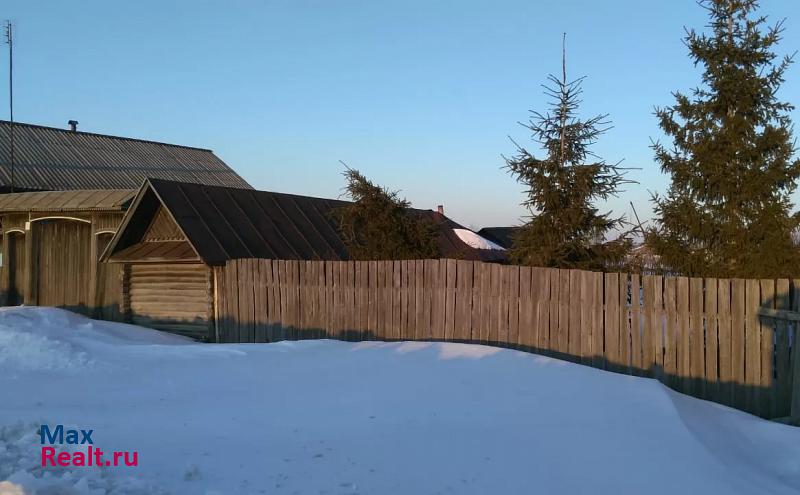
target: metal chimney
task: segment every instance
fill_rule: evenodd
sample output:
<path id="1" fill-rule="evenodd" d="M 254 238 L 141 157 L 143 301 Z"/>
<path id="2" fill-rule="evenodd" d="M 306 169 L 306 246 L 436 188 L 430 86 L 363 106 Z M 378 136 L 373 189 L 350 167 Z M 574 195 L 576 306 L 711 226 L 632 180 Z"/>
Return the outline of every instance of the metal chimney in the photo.
<path id="1" fill-rule="evenodd" d="M 76 132 L 77 130 L 77 126 L 79 123 L 78 121 L 74 120 L 69 120 L 68 123 L 72 132 Z"/>
<path id="2" fill-rule="evenodd" d="M 437 208 L 438 213 L 444 215 L 444 206 L 442 205 L 438 205 Z"/>

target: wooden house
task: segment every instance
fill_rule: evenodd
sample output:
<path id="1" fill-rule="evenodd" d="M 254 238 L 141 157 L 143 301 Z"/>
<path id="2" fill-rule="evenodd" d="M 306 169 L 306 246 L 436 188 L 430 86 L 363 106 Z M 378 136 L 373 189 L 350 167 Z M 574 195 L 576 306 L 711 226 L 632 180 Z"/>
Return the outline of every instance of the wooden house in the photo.
<path id="1" fill-rule="evenodd" d="M 59 306 L 106 319 L 120 319 L 121 267 L 97 263 L 99 256 L 117 229 L 138 188 L 147 177 L 158 177 L 189 182 L 206 183 L 246 188 L 251 187 L 209 150 L 84 132 L 0 121 L 0 224 L 2 231 L 0 278 L 0 294 L 3 304 L 11 305 L 21 304 Z M 12 130 L 14 135 L 13 192 L 10 141 Z"/>
<path id="2" fill-rule="evenodd" d="M 138 191 L 120 226 L 103 255 L 104 262 L 123 265 L 123 310 L 132 323 L 172 331 L 200 339 L 215 340 L 214 327 L 216 306 L 214 269 L 233 259 L 254 258 L 285 260 L 348 260 L 349 256 L 331 211 L 348 203 L 343 201 L 237 188 L 200 185 L 149 178 Z M 453 229 L 464 229 L 440 213 L 429 210 L 414 210 L 415 214 L 427 215 L 438 228 L 440 257 L 492 261 L 504 260 L 504 252 L 475 249 L 464 243 Z"/>

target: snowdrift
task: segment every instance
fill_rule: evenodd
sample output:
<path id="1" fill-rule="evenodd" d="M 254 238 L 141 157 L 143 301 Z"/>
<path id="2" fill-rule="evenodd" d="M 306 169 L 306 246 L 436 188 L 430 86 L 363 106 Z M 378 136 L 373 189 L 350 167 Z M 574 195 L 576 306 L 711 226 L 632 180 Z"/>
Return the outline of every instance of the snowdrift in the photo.
<path id="1" fill-rule="evenodd" d="M 396 494 L 427 493 L 482 494 L 552 493 L 707 494 L 800 493 L 800 430 L 670 391 L 654 380 L 624 376 L 525 353 L 473 345 L 433 343 L 350 343 L 327 341 L 210 345 L 130 325 L 93 321 L 61 310 L 41 308 L 2 308 L 0 314 L 0 494 L 145 494 L 353 493 Z M 38 426 L 44 424 L 94 430 L 94 442 L 101 448 L 139 452 L 138 467 L 41 467 Z"/>

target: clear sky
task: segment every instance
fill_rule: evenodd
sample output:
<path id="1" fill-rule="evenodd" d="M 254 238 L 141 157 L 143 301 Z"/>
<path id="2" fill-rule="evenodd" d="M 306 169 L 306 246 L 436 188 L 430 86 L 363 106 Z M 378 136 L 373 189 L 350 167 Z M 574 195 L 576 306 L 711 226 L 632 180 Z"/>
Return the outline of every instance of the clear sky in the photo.
<path id="1" fill-rule="evenodd" d="M 615 125 L 593 149 L 605 159 L 640 168 L 629 175 L 641 184 L 632 185 L 607 207 L 629 214 L 632 200 L 643 218 L 651 215 L 648 191 L 665 191 L 667 184 L 652 157 L 649 139 L 661 137 L 651 110 L 672 103 L 671 90 L 688 90 L 700 81 L 682 43 L 683 26 L 703 28 L 706 14 L 691 0 L 434 1 L 430 0 L 374 1 L 206 1 L 202 0 L 70 1 L 4 0 L 0 16 L 15 21 L 15 117 L 19 121 L 62 127 L 73 118 L 82 130 L 210 148 L 258 189 L 331 197 L 342 194 L 341 159 L 379 183 L 400 190 L 418 208 L 432 208 L 443 203 L 447 214 L 468 227 L 515 224 L 524 216 L 521 189 L 503 169 L 501 155 L 514 153 L 508 135 L 525 144 L 528 134 L 515 122 L 527 119 L 529 109 L 546 110 L 540 87 L 548 73 L 560 71 L 561 32 L 567 32 L 568 73 L 586 77 L 582 116 L 608 112 Z M 780 54 L 800 50 L 800 0 L 762 0 L 762 11 L 773 20 L 788 18 Z M 800 64 L 789 69 L 781 98 L 800 106 Z M 7 118 L 7 53 L 0 53 L 0 116 Z"/>

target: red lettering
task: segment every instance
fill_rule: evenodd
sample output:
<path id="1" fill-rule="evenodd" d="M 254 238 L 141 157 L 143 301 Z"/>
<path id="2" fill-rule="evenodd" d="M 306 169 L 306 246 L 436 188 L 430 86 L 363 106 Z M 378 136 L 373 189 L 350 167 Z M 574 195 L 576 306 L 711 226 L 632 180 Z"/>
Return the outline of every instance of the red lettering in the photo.
<path id="1" fill-rule="evenodd" d="M 116 451 L 114 454 L 113 464 L 114 466 L 118 466 L 118 459 L 123 456 L 122 452 Z"/>
<path id="2" fill-rule="evenodd" d="M 127 467 L 128 466 L 138 466 L 138 452 L 133 451 L 132 456 L 132 461 L 129 462 L 128 457 L 128 452 L 124 453 L 125 460 L 124 461 Z"/>
<path id="3" fill-rule="evenodd" d="M 42 447 L 41 456 L 42 467 L 46 467 L 48 461 L 51 463 L 50 466 L 56 467 L 54 457 L 56 451 L 54 447 Z"/>
<path id="4" fill-rule="evenodd" d="M 96 465 L 100 466 L 104 465 L 102 459 L 103 452 L 100 448 L 95 448 L 94 455 L 95 453 L 95 461 Z"/>
<path id="5" fill-rule="evenodd" d="M 59 466 L 69 466 L 70 464 L 71 457 L 69 452 L 62 452 L 58 454 L 57 458 L 57 462 Z"/>

